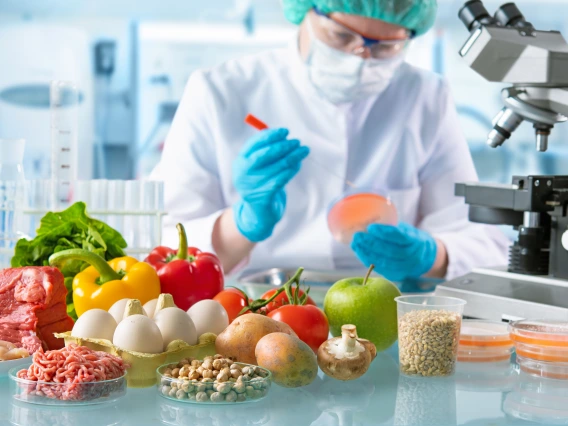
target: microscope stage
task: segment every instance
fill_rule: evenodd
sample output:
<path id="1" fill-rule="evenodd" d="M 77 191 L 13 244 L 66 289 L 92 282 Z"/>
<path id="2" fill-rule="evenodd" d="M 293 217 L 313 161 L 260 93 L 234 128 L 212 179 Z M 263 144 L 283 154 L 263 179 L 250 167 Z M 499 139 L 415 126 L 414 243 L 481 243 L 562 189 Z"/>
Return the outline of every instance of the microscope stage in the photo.
<path id="1" fill-rule="evenodd" d="M 497 269 L 478 269 L 469 274 L 437 286 L 435 295 L 455 297 L 468 301 L 463 316 L 473 318 L 502 321 L 509 321 L 528 318 L 533 319 L 543 319 L 568 321 L 568 280 L 563 280 L 540 276 L 529 276 L 511 273 Z"/>

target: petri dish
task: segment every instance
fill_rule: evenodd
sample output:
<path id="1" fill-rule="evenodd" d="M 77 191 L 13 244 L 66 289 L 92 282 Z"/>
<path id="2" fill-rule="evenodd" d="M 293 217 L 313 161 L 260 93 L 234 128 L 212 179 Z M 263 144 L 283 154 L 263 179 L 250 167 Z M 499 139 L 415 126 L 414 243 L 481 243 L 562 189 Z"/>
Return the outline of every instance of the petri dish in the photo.
<path id="1" fill-rule="evenodd" d="M 464 320 L 462 323 L 457 358 L 459 362 L 496 362 L 509 360 L 514 350 L 513 342 L 510 337 L 507 324 L 501 322 L 477 320 Z"/>
<path id="2" fill-rule="evenodd" d="M 327 214 L 328 227 L 334 239 L 339 242 L 345 244 L 350 244 L 355 233 L 365 231 L 370 224 L 398 225 L 398 214 L 396 208 L 388 196 L 383 195 L 373 191 L 367 191 L 362 189 L 350 191 L 332 202 Z"/>
<path id="3" fill-rule="evenodd" d="M 261 401 L 267 396 L 271 386 L 272 380 L 272 375 L 269 370 L 253 365 L 242 363 L 237 363 L 241 368 L 248 367 L 252 367 L 261 372 L 262 377 L 257 377 L 250 380 L 244 380 L 237 390 L 237 383 L 229 381 L 220 382 L 216 381 L 205 382 L 186 378 L 174 378 L 165 374 L 166 369 L 176 368 L 177 364 L 167 364 L 160 366 L 157 370 L 158 384 L 156 389 L 159 395 L 167 399 L 179 402 L 198 404 L 228 405 L 248 403 Z M 203 398 L 201 400 L 200 393 Z"/>
<path id="4" fill-rule="evenodd" d="M 32 404 L 58 406 L 77 406 L 101 404 L 116 402 L 126 394 L 127 385 L 126 378 L 126 374 L 118 378 L 114 379 L 95 382 L 71 383 L 43 382 L 18 378 L 17 374 L 20 370 L 29 368 L 29 363 L 12 369 L 9 373 L 10 385 L 10 393 L 14 400 Z"/>
<path id="5" fill-rule="evenodd" d="M 562 321 L 532 320 L 515 321 L 509 325 L 510 337 L 514 343 L 517 355 L 517 361 L 521 370 L 534 376 L 566 380 L 568 379 L 568 322 Z"/>

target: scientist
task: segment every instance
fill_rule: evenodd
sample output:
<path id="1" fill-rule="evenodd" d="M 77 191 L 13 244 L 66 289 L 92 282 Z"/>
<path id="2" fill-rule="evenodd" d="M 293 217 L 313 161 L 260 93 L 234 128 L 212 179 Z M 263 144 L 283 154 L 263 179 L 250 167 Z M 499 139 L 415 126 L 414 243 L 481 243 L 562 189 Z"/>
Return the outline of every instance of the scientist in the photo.
<path id="1" fill-rule="evenodd" d="M 153 178 L 164 180 L 166 209 L 169 213 L 165 231 L 165 244 L 176 246 L 175 222 L 183 222 L 191 245 L 217 253 L 227 273 L 244 268 L 255 269 L 304 267 L 319 270 L 360 268 L 374 264 L 377 272 L 394 281 L 427 276 L 452 278 L 476 267 L 506 264 L 507 239 L 495 228 L 468 223 L 466 205 L 453 195 L 455 182 L 477 180 L 476 172 L 446 83 L 433 73 L 420 70 L 405 62 L 405 55 L 412 38 L 424 34 L 434 23 L 437 7 L 435 0 L 283 0 L 284 12 L 289 21 L 299 25 L 298 36 L 289 47 L 226 62 L 214 69 L 195 72 L 189 79 Z M 356 234 L 350 246 L 335 242 L 328 229 L 326 218 L 329 205 L 348 189 L 340 175 L 360 188 L 388 194 L 396 205 L 401 223 L 397 226 L 371 225 L 366 232 Z M 272 128 L 258 133 L 242 121 L 251 112 Z"/>

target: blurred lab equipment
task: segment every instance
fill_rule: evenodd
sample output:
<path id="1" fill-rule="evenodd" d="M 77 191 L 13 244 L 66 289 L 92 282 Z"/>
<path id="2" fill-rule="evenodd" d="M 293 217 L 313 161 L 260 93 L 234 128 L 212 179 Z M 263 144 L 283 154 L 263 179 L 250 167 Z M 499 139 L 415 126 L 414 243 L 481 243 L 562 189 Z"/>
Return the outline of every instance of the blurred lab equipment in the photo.
<path id="1" fill-rule="evenodd" d="M 74 185 L 75 190 L 69 200 L 70 204 L 82 200 L 87 206 L 87 212 L 91 217 L 104 221 L 122 234 L 129 246 L 124 251 L 129 255 L 142 260 L 153 248 L 161 244 L 162 232 L 162 222 L 164 214 L 163 183 L 155 181 L 100 180 L 76 181 Z M 51 180 L 26 181 L 26 202 L 24 213 L 25 222 L 21 229 L 21 234 L 31 238 L 35 237 L 36 230 L 39 226 L 39 221 L 51 208 L 51 194 L 52 184 Z M 10 258 L 12 253 L 10 249 Z"/>
<path id="2" fill-rule="evenodd" d="M 137 22 L 133 29 L 134 38 L 135 76 L 133 87 L 136 127 L 135 132 L 136 174 L 139 179 L 149 175 L 159 161 L 162 147 L 189 77 L 196 70 L 214 67 L 226 61 L 270 49 L 285 46 L 292 41 L 296 32 L 295 28 L 282 26 L 255 25 L 254 32 L 250 33 L 250 27 L 245 19 L 245 24 L 237 23 L 157 22 L 147 21 Z"/>
<path id="3" fill-rule="evenodd" d="M 81 141 L 77 150 L 77 155 L 82 166 L 78 172 L 79 178 L 90 179 L 92 175 L 93 127 L 93 77 L 90 53 L 90 42 L 86 31 L 60 25 L 31 22 L 22 24 L 4 25 L 0 26 L 0 58 L 9 58 L 10 66 L 0 67 L 0 136 L 7 138 L 26 138 L 26 150 L 24 165 L 28 179 L 46 179 L 50 177 L 50 122 L 51 118 L 50 103 L 50 82 L 57 79 L 64 81 L 74 81 L 80 83 L 78 89 L 79 102 L 77 106 L 78 121 L 80 125 L 77 129 L 77 138 Z"/>
<path id="4" fill-rule="evenodd" d="M 77 154 L 78 148 L 78 122 L 79 92 L 75 83 L 68 81 L 57 81 L 51 81 L 50 92 L 51 134 L 51 144 L 52 148 L 51 157 L 52 202 L 50 207 L 55 210 L 61 210 L 67 208 L 73 189 L 73 182 L 77 180 L 78 158 Z"/>
<path id="5" fill-rule="evenodd" d="M 6 140 L 0 139 L 0 269 L 4 267 L 9 267 L 13 248 L 21 235 L 19 231 L 23 224 L 24 188 L 25 182 L 23 164 L 25 145 L 25 140 L 21 139 L 15 140 Z"/>
<path id="6" fill-rule="evenodd" d="M 469 219 L 473 222 L 512 226 L 518 230 L 518 237 L 510 250 L 509 264 L 504 268 L 476 270 L 463 277 L 451 281 L 437 288 L 436 294 L 465 298 L 468 302 L 465 315 L 485 319 L 544 318 L 565 320 L 568 314 L 568 176 L 554 176 L 531 175 L 527 176 L 514 176 L 511 185 L 457 183 L 456 194 L 463 197 L 469 206 Z M 503 4 L 492 17 L 480 0 L 469 0 L 460 11 L 458 15 L 471 34 L 459 53 L 470 67 L 488 81 L 513 84 L 502 90 L 503 108 L 495 118 L 487 140 L 488 145 L 495 148 L 507 141 L 524 120 L 533 124 L 537 151 L 542 152 L 548 150 L 548 138 L 553 127 L 568 120 L 568 44 L 558 31 L 538 31 L 528 22 L 514 3 Z"/>

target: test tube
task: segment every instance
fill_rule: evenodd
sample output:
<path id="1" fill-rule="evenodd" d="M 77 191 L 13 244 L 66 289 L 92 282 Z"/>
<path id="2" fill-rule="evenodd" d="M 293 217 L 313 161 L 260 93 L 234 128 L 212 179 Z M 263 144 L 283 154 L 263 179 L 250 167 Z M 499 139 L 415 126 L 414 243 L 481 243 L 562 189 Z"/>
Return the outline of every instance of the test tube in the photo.
<path id="1" fill-rule="evenodd" d="M 122 213 L 125 209 L 125 187 L 126 181 L 122 180 L 112 180 L 108 182 L 108 199 L 107 201 L 109 213 L 108 218 L 108 224 L 120 233 L 122 234 L 124 229 L 124 217 Z"/>
<path id="2" fill-rule="evenodd" d="M 140 217 L 135 215 L 124 215 L 124 231 L 123 236 L 127 242 L 129 249 L 138 249 L 140 246 L 140 240 L 139 235 L 140 231 L 139 220 Z M 133 212 L 139 211 L 140 207 L 140 197 L 141 189 L 139 181 L 131 180 L 125 182 L 125 210 Z"/>
<path id="3" fill-rule="evenodd" d="M 92 180 L 90 187 L 90 202 L 87 206 L 87 212 L 97 219 L 98 219 L 106 223 L 107 219 L 106 215 L 99 213 L 107 210 L 107 201 L 108 181 L 103 179 L 99 180 Z"/>
<path id="4" fill-rule="evenodd" d="M 91 181 L 86 180 L 82 180 L 76 182 L 74 189 L 73 202 L 83 202 L 88 205 L 90 204 L 91 200 Z"/>

